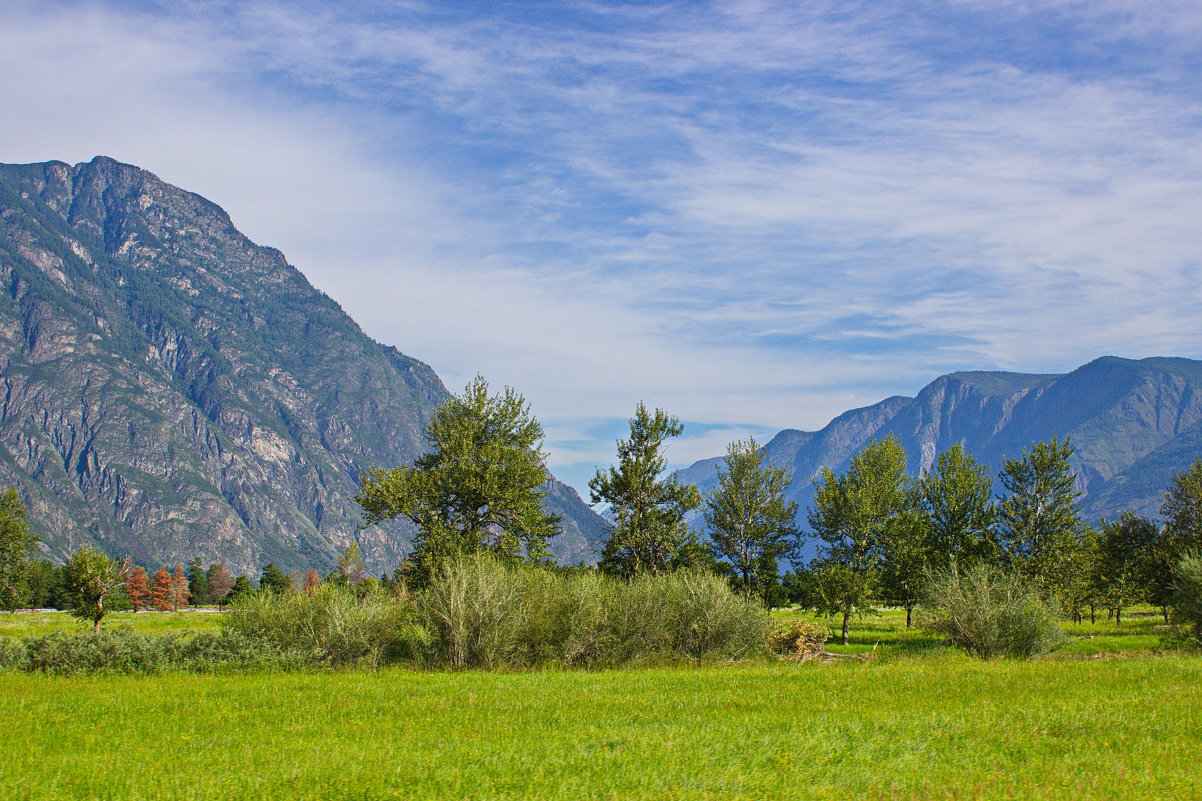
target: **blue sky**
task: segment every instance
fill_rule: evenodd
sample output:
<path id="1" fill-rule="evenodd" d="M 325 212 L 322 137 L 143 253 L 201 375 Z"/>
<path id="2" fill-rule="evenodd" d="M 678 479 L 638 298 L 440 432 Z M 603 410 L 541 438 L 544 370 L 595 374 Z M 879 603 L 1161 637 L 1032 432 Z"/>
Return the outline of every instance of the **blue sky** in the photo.
<path id="1" fill-rule="evenodd" d="M 102 153 L 136 164 L 222 205 L 253 240 L 275 246 L 378 339 L 432 364 L 453 390 L 477 373 L 523 391 L 546 428 L 552 467 L 577 487 L 613 456 L 613 442 L 639 399 L 685 420 L 686 436 L 671 446 L 677 464 L 723 453 L 726 441 L 788 427 L 814 429 L 847 408 L 914 391 L 941 373 L 963 368 L 1060 372 L 1102 355 L 1202 355 L 1202 5 L 1195 2 L 878 2 L 564 3 L 68 2 L 8 0 L 0 9 L 0 161 L 85 160 Z"/>

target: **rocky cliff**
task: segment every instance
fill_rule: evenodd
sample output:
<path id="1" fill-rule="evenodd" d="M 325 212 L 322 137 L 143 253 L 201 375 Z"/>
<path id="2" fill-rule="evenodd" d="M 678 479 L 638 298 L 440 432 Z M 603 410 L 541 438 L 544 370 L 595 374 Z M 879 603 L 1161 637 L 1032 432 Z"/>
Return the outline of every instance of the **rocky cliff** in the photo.
<path id="1" fill-rule="evenodd" d="M 148 563 L 223 559 L 238 570 L 251 571 L 270 560 L 286 568 L 329 567 L 347 544 L 358 540 L 373 571 L 391 568 L 406 551 L 410 534 L 401 523 L 359 531 L 359 508 L 350 500 L 362 468 L 408 463 L 420 452 L 423 423 L 448 392 L 428 365 L 369 339 L 335 302 L 317 290 L 276 250 L 255 245 L 238 231 L 222 208 L 137 168 L 100 157 L 86 164 L 0 165 L 0 484 L 16 484 L 30 507 L 32 523 L 53 558 L 90 542 Z M 586 558 L 602 533 L 602 522 L 571 489 L 551 479 L 547 505 L 565 520 L 554 550 L 568 562 Z"/>

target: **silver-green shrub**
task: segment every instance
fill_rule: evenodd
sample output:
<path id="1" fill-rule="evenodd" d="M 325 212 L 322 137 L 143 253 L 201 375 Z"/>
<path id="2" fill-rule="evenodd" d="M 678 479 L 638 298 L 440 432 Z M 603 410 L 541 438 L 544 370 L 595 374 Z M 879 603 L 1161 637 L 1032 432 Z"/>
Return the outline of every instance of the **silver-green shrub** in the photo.
<path id="1" fill-rule="evenodd" d="M 930 577 L 927 604 L 928 610 L 927 627 L 948 636 L 955 645 L 980 658 L 991 659 L 1000 657 L 1027 658 L 1056 649 L 1066 639 L 1051 605 L 1044 600 L 1034 587 L 1013 574 L 987 564 L 978 564 L 962 569 L 953 568 Z"/>

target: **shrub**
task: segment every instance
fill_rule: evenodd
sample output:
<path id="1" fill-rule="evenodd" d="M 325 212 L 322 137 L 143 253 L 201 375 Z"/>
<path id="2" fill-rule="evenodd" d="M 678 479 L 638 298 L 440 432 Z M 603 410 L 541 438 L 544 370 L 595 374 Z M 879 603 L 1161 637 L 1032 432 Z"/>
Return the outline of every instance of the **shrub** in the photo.
<path id="1" fill-rule="evenodd" d="M 358 598 L 353 588 L 326 582 L 309 593 L 256 592 L 241 596 L 232 603 L 224 621 L 224 630 L 250 639 L 269 643 L 282 652 L 315 652 L 320 660 L 332 666 L 355 665 L 372 668 L 415 656 L 425 634 L 415 625 L 412 605 L 403 600 L 380 593 Z"/>
<path id="2" fill-rule="evenodd" d="M 1064 641 L 1064 634 L 1049 603 L 1042 599 L 1036 590 L 1014 575 L 981 563 L 963 570 L 954 569 L 930 576 L 927 606 L 931 610 L 927 624 L 932 630 L 947 635 L 954 644 L 983 659 L 990 659 L 1003 656 L 1025 658 L 1052 651 Z"/>
<path id="3" fill-rule="evenodd" d="M 1174 621 L 1189 628 L 1189 632 L 1197 643 L 1202 645 L 1202 555 L 1192 554 L 1182 558 L 1177 565 L 1170 603 Z"/>
<path id="4" fill-rule="evenodd" d="M 768 644 L 772 652 L 788 658 L 805 660 L 824 651 L 824 647 L 829 638 L 829 632 L 826 626 L 815 622 L 795 620 L 787 627 L 778 628 L 769 635 Z"/>

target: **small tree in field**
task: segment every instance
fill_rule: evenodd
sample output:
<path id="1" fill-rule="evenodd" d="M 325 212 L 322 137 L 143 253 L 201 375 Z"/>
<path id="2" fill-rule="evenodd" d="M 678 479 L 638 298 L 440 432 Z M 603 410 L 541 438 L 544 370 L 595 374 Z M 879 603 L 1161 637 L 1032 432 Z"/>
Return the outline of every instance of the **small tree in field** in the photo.
<path id="1" fill-rule="evenodd" d="M 151 592 L 151 603 L 158 611 L 171 611 L 173 603 L 172 576 L 165 566 L 160 566 L 154 576 Z"/>
<path id="2" fill-rule="evenodd" d="M 131 570 L 126 580 L 126 594 L 135 613 L 147 607 L 147 603 L 150 599 L 150 590 L 148 584 L 148 576 L 144 568 L 137 566 Z"/>
<path id="3" fill-rule="evenodd" d="M 322 582 L 319 574 L 315 569 L 309 568 L 305 574 L 302 587 L 304 593 L 311 594 L 320 586 Z"/>
<path id="4" fill-rule="evenodd" d="M 1123 607 L 1144 600 L 1151 580 L 1150 555 L 1156 547 L 1161 535 L 1157 525 L 1147 518 L 1128 511 L 1112 522 L 1103 521 L 1099 530 L 1095 571 L 1097 589 L 1102 599 L 1115 613 L 1116 625 L 1121 625 Z"/>
<path id="5" fill-rule="evenodd" d="M 171 602 L 173 611 L 177 611 L 182 607 L 187 605 L 190 599 L 189 584 L 182 565 L 177 564 L 172 574 L 171 581 Z"/>
<path id="6" fill-rule="evenodd" d="M 86 547 L 71 555 L 65 566 L 65 578 L 70 600 L 70 613 L 77 617 L 92 622 L 94 631 L 99 631 L 102 618 L 111 610 L 105 604 L 125 583 L 123 575 L 128 569 L 128 563 L 121 565 L 98 549 Z"/>

